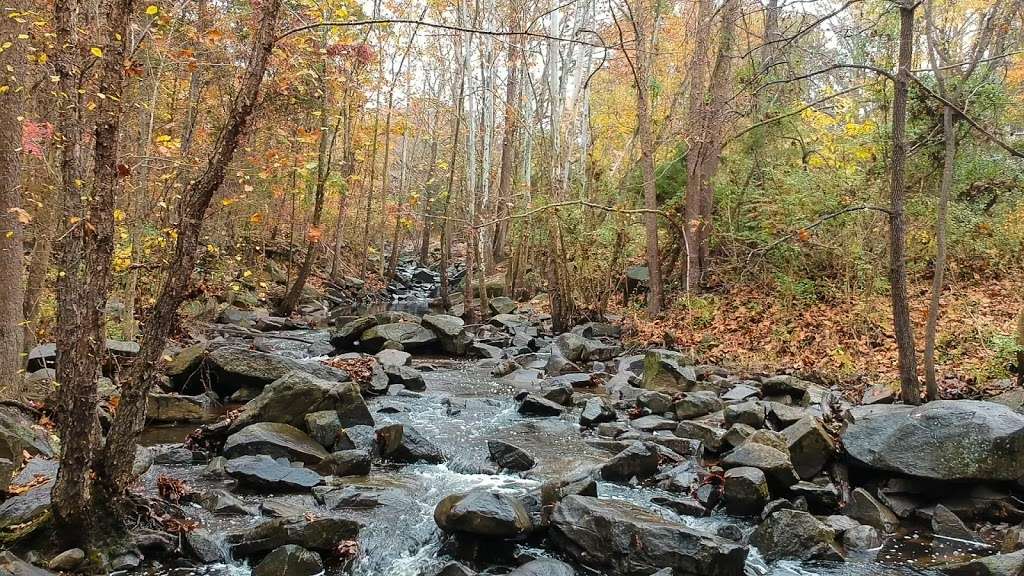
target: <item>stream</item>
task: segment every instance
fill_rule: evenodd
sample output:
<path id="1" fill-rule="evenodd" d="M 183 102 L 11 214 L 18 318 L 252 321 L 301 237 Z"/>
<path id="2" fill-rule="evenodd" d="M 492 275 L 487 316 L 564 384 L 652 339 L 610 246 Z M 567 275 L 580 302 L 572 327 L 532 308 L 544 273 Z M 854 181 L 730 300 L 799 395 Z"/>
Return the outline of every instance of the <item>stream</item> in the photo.
<path id="1" fill-rule="evenodd" d="M 446 495 L 483 487 L 499 491 L 520 491 L 566 475 L 579 468 L 606 461 L 610 454 L 587 444 L 574 415 L 547 418 L 523 417 L 516 411 L 515 388 L 491 376 L 485 362 L 417 357 L 412 365 L 423 372 L 428 391 L 366 399 L 377 423 L 394 421 L 412 425 L 447 454 L 448 463 L 440 465 L 419 464 L 400 466 L 375 464 L 370 476 L 345 478 L 346 483 L 364 493 L 375 506 L 343 511 L 365 524 L 360 536 L 360 554 L 350 572 L 357 576 L 432 576 L 450 560 L 443 548 L 443 535 L 432 518 L 435 505 Z M 767 566 L 753 548 L 747 562 L 748 575 L 775 575 L 859 576 L 921 574 L 936 558 L 959 554 L 960 549 L 934 544 L 911 533 L 890 537 L 880 550 L 851 556 L 846 563 L 805 563 L 781 561 Z M 747 533 L 755 527 L 751 521 L 720 515 L 704 518 L 681 516 L 650 501 L 661 493 L 655 489 L 600 482 L 598 495 L 631 501 L 665 517 L 713 533 L 721 524 L 734 524 Z M 536 468 L 520 475 L 492 473 L 485 441 L 492 439 L 506 440 L 520 446 L 536 457 Z M 235 491 L 249 505 L 264 512 L 284 509 L 292 513 L 328 513 L 309 493 L 277 495 Z M 226 482 L 203 477 L 204 464 L 155 464 L 144 479 L 152 485 L 161 474 L 184 480 L 196 491 L 227 488 Z M 214 515 L 192 503 L 187 510 L 199 519 L 203 528 L 216 535 L 261 521 L 260 516 Z M 152 566 L 147 573 L 152 575 L 219 574 L 235 576 L 249 574 L 244 562 L 201 566 Z M 195 426 L 150 427 L 143 436 L 143 443 L 162 451 L 176 447 Z M 304 344 L 275 339 L 279 353 L 301 358 Z M 518 544 L 513 554 L 529 557 L 549 555 L 545 551 Z M 304 331 L 286 333 L 308 338 L 318 333 Z"/>

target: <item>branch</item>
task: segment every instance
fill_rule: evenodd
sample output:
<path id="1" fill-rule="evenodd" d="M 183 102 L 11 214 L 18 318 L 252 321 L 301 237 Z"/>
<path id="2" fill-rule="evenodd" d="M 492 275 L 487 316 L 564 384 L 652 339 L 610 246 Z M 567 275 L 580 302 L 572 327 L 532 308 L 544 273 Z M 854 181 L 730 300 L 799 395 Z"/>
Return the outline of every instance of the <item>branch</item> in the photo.
<path id="1" fill-rule="evenodd" d="M 877 80 L 857 85 L 811 102 L 793 111 L 777 116 L 760 121 L 742 130 L 728 139 L 726 143 L 730 142 L 759 127 L 779 121 L 789 117 L 797 115 L 808 109 L 812 108 L 827 101 L 857 90 L 870 86 L 878 82 Z"/>
<path id="2" fill-rule="evenodd" d="M 801 233 L 815 228 L 832 219 L 845 214 L 858 211 L 875 211 L 887 214 L 891 214 L 889 209 L 882 207 L 870 205 L 859 205 L 848 207 L 825 215 L 812 223 L 784 236 L 764 247 L 753 250 L 748 254 L 747 263 L 756 255 L 762 256 L 779 245 L 797 236 Z"/>
<path id="3" fill-rule="evenodd" d="M 498 223 L 515 219 L 526 218 L 540 212 L 550 209 L 572 206 L 581 206 L 611 212 L 626 214 L 655 214 L 662 217 L 667 221 L 681 234 L 686 235 L 685 228 L 672 216 L 664 211 L 644 208 L 636 209 L 628 209 L 598 204 L 584 200 L 570 200 L 551 203 L 529 210 L 523 213 L 510 215 L 486 222 L 470 226 L 470 228 L 478 229 L 494 225 Z"/>
<path id="4" fill-rule="evenodd" d="M 478 34 L 488 36 L 523 36 L 533 38 L 558 41 L 604 49 L 615 48 L 604 43 L 600 35 L 593 31 L 585 30 L 580 30 L 576 33 L 589 32 L 599 39 L 600 43 L 589 42 L 575 38 L 565 38 L 527 30 L 513 31 L 487 30 L 474 28 L 406 18 L 377 18 L 373 19 L 342 21 L 323 21 L 292 28 L 279 35 L 275 40 L 276 42 L 294 34 L 304 31 L 326 26 L 333 27 L 354 27 L 387 24 L 413 24 L 437 29 Z"/>

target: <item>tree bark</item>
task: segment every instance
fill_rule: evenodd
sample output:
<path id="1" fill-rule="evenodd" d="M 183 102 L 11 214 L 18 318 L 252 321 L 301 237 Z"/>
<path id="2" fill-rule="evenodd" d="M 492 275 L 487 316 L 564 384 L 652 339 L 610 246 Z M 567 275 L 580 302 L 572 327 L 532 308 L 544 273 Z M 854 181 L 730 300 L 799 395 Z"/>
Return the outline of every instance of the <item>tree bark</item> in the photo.
<path id="1" fill-rule="evenodd" d="M 23 219 L 21 170 L 22 118 L 25 97 L 24 76 L 25 45 L 28 41 L 17 38 L 25 26 L 6 13 L 0 15 L 0 42 L 10 46 L 0 52 L 0 70 L 4 70 L 5 91 L 0 94 L 0 106 L 4 110 L 0 117 L 0 295 L 0 391 L 0 398 L 17 400 L 21 398 L 23 378 L 23 347 L 24 270 Z M 21 1 L 10 7 L 21 13 Z"/>
<path id="2" fill-rule="evenodd" d="M 166 268 L 165 277 L 159 296 L 145 322 L 141 350 L 132 367 L 130 376 L 123 386 L 120 404 L 110 430 L 104 451 L 96 469 L 97 478 L 109 498 L 121 498 L 130 482 L 136 438 L 145 421 L 148 393 L 154 381 L 154 375 L 168 336 L 174 326 L 178 308 L 189 292 L 192 273 L 197 258 L 202 222 L 211 200 L 223 182 L 226 172 L 252 113 L 276 37 L 275 31 L 281 0 L 269 0 L 263 4 L 241 85 L 234 99 L 227 122 L 220 135 L 218 143 L 201 175 L 190 183 L 184 192 L 179 207 L 178 233 L 174 253 Z"/>
<path id="3" fill-rule="evenodd" d="M 906 192 L 905 167 L 907 153 L 906 132 L 906 114 L 910 68 L 912 64 L 913 47 L 914 7 L 913 0 L 904 0 L 900 7 L 898 70 L 895 77 L 892 116 L 892 152 L 890 214 L 890 261 L 889 274 L 894 330 L 897 346 L 902 398 L 905 403 L 920 404 L 920 385 L 917 373 L 917 360 L 908 302 L 905 245 L 905 219 L 904 208 Z"/>

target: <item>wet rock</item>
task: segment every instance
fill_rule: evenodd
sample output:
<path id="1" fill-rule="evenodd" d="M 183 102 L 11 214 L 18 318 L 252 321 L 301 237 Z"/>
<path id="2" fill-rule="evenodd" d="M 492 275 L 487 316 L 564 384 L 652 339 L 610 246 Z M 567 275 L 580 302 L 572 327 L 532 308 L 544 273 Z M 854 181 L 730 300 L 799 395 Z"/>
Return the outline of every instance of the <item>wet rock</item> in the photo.
<path id="1" fill-rule="evenodd" d="M 421 373 L 417 370 L 408 366 L 385 365 L 384 371 L 390 384 L 400 384 L 410 391 L 421 392 L 426 390 L 426 386 L 425 381 Z"/>
<path id="2" fill-rule="evenodd" d="M 627 481 L 635 477 L 640 479 L 652 476 L 658 472 L 659 456 L 658 451 L 653 445 L 641 442 L 635 442 L 617 454 L 600 468 L 600 474 L 603 479 L 611 481 Z"/>
<path id="3" fill-rule="evenodd" d="M 859 525 L 845 531 L 842 536 L 843 542 L 847 549 L 863 551 L 879 548 L 882 544 L 882 539 L 877 531 L 874 527 L 865 525 Z"/>
<path id="4" fill-rule="evenodd" d="M 324 410 L 308 413 L 304 416 L 305 428 L 311 438 L 325 448 L 329 448 L 333 447 L 338 438 L 339 433 L 343 428 L 337 412 L 333 410 Z"/>
<path id="5" fill-rule="evenodd" d="M 696 374 L 692 367 L 680 365 L 682 357 L 679 353 L 666 350 L 653 349 L 647 352 L 644 358 L 643 369 L 643 388 L 650 390 L 658 390 L 672 394 L 691 389 L 696 380 Z"/>
<path id="6" fill-rule="evenodd" d="M 60 572 L 68 572 L 73 571 L 85 560 L 86 556 L 84 550 L 77 548 L 73 548 L 63 552 L 52 558 L 48 564 L 48 569 Z"/>
<path id="7" fill-rule="evenodd" d="M 272 518 L 284 518 L 304 515 L 308 510 L 309 506 L 304 502 L 285 496 L 281 497 L 264 498 L 260 503 L 260 511 L 264 516 Z M 319 485 L 313 488 L 314 491 L 323 486 Z"/>
<path id="8" fill-rule="evenodd" d="M 241 456 L 266 455 L 275 458 L 284 458 L 309 464 L 317 464 L 329 455 L 324 448 L 300 430 L 292 426 L 274 422 L 260 422 L 248 426 L 229 436 L 224 446 L 223 455 L 229 459 Z"/>
<path id="9" fill-rule="evenodd" d="M 435 574 L 435 576 L 476 576 L 477 573 L 458 562 L 450 562 L 443 567 L 442 567 L 440 571 Z"/>
<path id="10" fill-rule="evenodd" d="M 275 354 L 270 354 L 236 346 L 224 346 L 211 351 L 207 358 L 215 374 L 214 390 L 223 396 L 228 395 L 242 387 L 248 386 L 262 388 L 294 371 L 304 372 L 317 378 L 334 382 L 341 382 L 350 379 L 344 371 L 328 367 L 318 362 L 303 362 Z M 200 378 L 188 387 L 200 386 Z"/>
<path id="11" fill-rule="evenodd" d="M 824 428 L 818 420 L 812 416 L 806 416 L 783 430 L 782 434 L 785 438 L 790 456 L 795 470 L 802 479 L 809 479 L 819 474 L 835 453 L 835 444 L 831 436 Z"/>
<path id="12" fill-rule="evenodd" d="M 536 461 L 526 451 L 512 444 L 498 440 L 488 440 L 487 445 L 491 460 L 501 467 L 509 470 L 518 471 L 523 471 L 528 470 L 534 467 Z"/>
<path id="13" fill-rule="evenodd" d="M 574 392 L 572 385 L 569 382 L 549 379 L 543 383 L 539 394 L 545 399 L 560 405 L 567 406 L 571 405 Z"/>
<path id="14" fill-rule="evenodd" d="M 603 399 L 596 397 L 592 397 L 587 400 L 581 413 L 579 422 L 582 427 L 592 427 L 602 423 L 613 422 L 616 418 L 615 411 Z"/>
<path id="15" fill-rule="evenodd" d="M 694 498 L 690 497 L 678 497 L 656 496 L 651 501 L 655 504 L 669 509 L 678 514 L 686 516 L 703 517 L 707 512 L 702 504 Z"/>
<path id="16" fill-rule="evenodd" d="M 942 568 L 942 572 L 949 576 L 1018 576 L 1024 572 L 1024 549 L 1013 553 L 988 556 Z"/>
<path id="17" fill-rule="evenodd" d="M 851 422 L 842 435 L 843 446 L 853 463 L 868 468 L 945 481 L 968 480 L 1009 481 L 1024 476 L 1024 416 L 1000 404 L 967 400 L 942 400 L 918 406 L 898 405 L 877 405 L 850 409 Z"/>
<path id="18" fill-rule="evenodd" d="M 851 529 L 861 525 L 859 522 L 845 515 L 829 515 L 823 521 L 838 534 L 842 534 Z"/>
<path id="19" fill-rule="evenodd" d="M 937 535 L 963 540 L 972 541 L 979 541 L 978 536 L 966 526 L 962 520 L 954 513 L 942 504 L 935 505 L 931 520 L 932 531 Z"/>
<path id="20" fill-rule="evenodd" d="M 441 450 L 412 426 L 405 424 L 400 444 L 387 456 L 389 460 L 400 463 L 411 464 L 418 463 L 439 464 L 445 462 L 446 458 Z"/>
<path id="21" fill-rule="evenodd" d="M 209 531 L 203 528 L 189 531 L 185 536 L 188 552 L 202 563 L 210 564 L 229 561 L 226 550 L 222 545 L 221 540 Z"/>
<path id="22" fill-rule="evenodd" d="M 713 452 L 717 452 L 721 450 L 724 437 L 726 432 L 720 428 L 697 422 L 680 422 L 674 432 L 675 435 L 682 438 L 699 440 L 707 449 Z"/>
<path id="23" fill-rule="evenodd" d="M 464 494 L 451 495 L 443 499 L 436 507 L 434 513 L 435 522 L 445 532 L 457 532 L 492 538 L 512 538 L 524 535 L 531 529 L 530 518 L 522 503 L 508 494 L 480 490 Z"/>
<path id="24" fill-rule="evenodd" d="M 797 483 L 798 479 L 788 455 L 776 449 L 763 444 L 747 442 L 726 456 L 722 461 L 721 465 L 727 469 L 744 466 L 757 468 L 763 471 L 773 492 L 782 492 Z"/>
<path id="25" fill-rule="evenodd" d="M 433 332 L 438 337 L 442 350 L 453 355 L 465 355 L 468 347 L 473 337 L 465 332 L 463 320 L 455 316 L 444 314 L 427 314 L 422 317 L 422 325 Z"/>
<path id="26" fill-rule="evenodd" d="M 314 576 L 323 572 L 324 566 L 319 554 L 296 545 L 285 545 L 273 550 L 258 564 L 251 571 L 252 576 Z"/>
<path id="27" fill-rule="evenodd" d="M 373 316 L 365 316 L 353 320 L 344 324 L 331 335 L 330 343 L 337 349 L 342 350 L 349 348 L 358 341 L 363 333 L 377 325 L 377 319 Z"/>
<path id="28" fill-rule="evenodd" d="M 539 558 L 522 565 L 511 572 L 506 576 L 575 576 L 575 570 L 570 566 L 561 561 L 550 558 Z"/>
<path id="29" fill-rule="evenodd" d="M 686 394 L 674 404 L 673 409 L 677 419 L 682 420 L 687 420 L 700 417 L 722 409 L 723 403 L 714 392 L 708 391 L 695 391 Z"/>
<path id="30" fill-rule="evenodd" d="M 519 413 L 526 416 L 539 416 L 543 417 L 550 416 L 559 416 L 564 412 L 565 408 L 561 405 L 541 397 L 529 393 L 521 402 L 518 409 Z"/>
<path id="31" fill-rule="evenodd" d="M 636 404 L 638 408 L 647 410 L 653 414 L 665 414 L 671 409 L 673 400 L 670 395 L 655 391 L 644 391 L 636 398 Z"/>
<path id="32" fill-rule="evenodd" d="M 724 479 L 724 496 L 726 508 L 729 514 L 742 516 L 759 514 L 769 500 L 769 490 L 767 481 L 763 472 L 757 468 L 747 467 L 738 467 L 726 471 Z"/>
<path id="33" fill-rule="evenodd" d="M 658 474 L 655 478 L 658 482 L 658 487 L 667 491 L 688 494 L 692 493 L 694 489 L 698 487 L 701 475 L 704 471 L 697 458 L 693 460 L 682 462 L 665 471 Z"/>
<path id="34" fill-rule="evenodd" d="M 640 507 L 621 501 L 579 496 L 569 496 L 556 506 L 552 515 L 550 535 L 555 545 L 573 559 L 591 568 L 613 576 L 633 576 L 652 573 L 662 568 L 670 568 L 677 574 L 699 574 L 709 576 L 738 576 L 742 574 L 747 552 L 746 548 L 714 536 L 662 518 Z M 642 547 L 635 546 L 635 542 L 644 542 Z"/>
<path id="35" fill-rule="evenodd" d="M 504 351 L 500 348 L 479 341 L 475 341 L 470 344 L 470 350 L 478 357 L 492 359 L 500 359 L 504 357 Z M 539 371 L 534 370 L 535 376 L 539 376 Z M 518 370 L 509 374 L 510 375 L 520 371 Z"/>
<path id="36" fill-rule="evenodd" d="M 831 483 L 822 478 L 819 482 L 802 481 L 790 487 L 791 494 L 795 497 L 803 497 L 806 501 L 810 512 L 823 515 L 835 513 L 839 507 L 840 495 L 838 489 Z"/>
<path id="37" fill-rule="evenodd" d="M 219 404 L 213 394 L 209 393 L 192 396 L 173 394 L 149 393 L 146 417 L 150 423 L 193 422 L 208 422 L 217 419 Z"/>
<path id="38" fill-rule="evenodd" d="M 327 410 L 336 412 L 342 427 L 364 424 L 373 425 L 373 419 L 363 399 L 358 386 L 352 382 L 335 382 L 324 380 L 300 371 L 291 371 L 267 386 L 260 395 L 245 405 L 230 427 L 234 431 L 254 423 L 267 422 L 286 424 L 295 427 L 305 426 L 305 414 Z"/>
<path id="39" fill-rule="evenodd" d="M 419 324 L 411 322 L 397 322 L 395 323 L 381 324 L 365 330 L 360 337 L 360 346 L 371 351 L 378 351 L 384 348 L 388 342 L 394 342 L 402 345 L 404 350 L 413 351 L 426 349 L 437 345 L 439 341 L 435 333 Z"/>
<path id="40" fill-rule="evenodd" d="M 321 486 L 313 489 L 314 496 L 318 503 L 332 510 L 366 510 L 388 505 L 401 507 L 410 505 L 411 501 L 400 492 L 396 490 L 357 487 L 353 486 Z"/>
<path id="41" fill-rule="evenodd" d="M 332 475 L 337 477 L 354 476 L 361 476 L 369 474 L 371 470 L 371 459 L 370 454 L 363 450 L 345 450 L 331 453 L 315 467 L 319 473 L 326 475 Z"/>
<path id="42" fill-rule="evenodd" d="M 222 489 L 211 489 L 201 494 L 198 499 L 199 504 L 205 509 L 215 514 L 227 514 L 249 515 L 254 516 L 259 514 L 256 509 L 248 505 L 241 499 L 227 491 Z"/>
<path id="43" fill-rule="evenodd" d="M 225 470 L 227 474 L 236 479 L 243 485 L 254 488 L 287 491 L 302 491 L 307 490 L 319 484 L 322 480 L 319 474 L 309 469 L 292 466 L 284 459 L 275 459 L 265 455 L 243 456 L 228 460 L 225 464 Z"/>
<path id="44" fill-rule="evenodd" d="M 738 423 L 747 425 L 755 429 L 763 428 L 765 424 L 766 412 L 764 404 L 759 401 L 748 401 L 737 404 L 730 405 L 725 408 L 723 415 L 724 421 L 727 426 L 731 426 Z"/>
<path id="45" fill-rule="evenodd" d="M 271 551 L 281 546 L 291 544 L 324 553 L 333 553 L 339 543 L 344 540 L 357 538 L 361 525 L 354 520 L 340 516 L 309 516 L 301 515 L 267 521 L 252 527 L 229 533 L 226 538 L 237 558 Z"/>
<path id="46" fill-rule="evenodd" d="M 893 533 L 899 527 L 899 520 L 895 514 L 863 488 L 856 488 L 851 492 L 850 497 L 843 510 L 844 514 L 864 524 L 871 526 L 885 533 Z"/>
<path id="47" fill-rule="evenodd" d="M 672 420 L 655 415 L 650 415 L 637 418 L 630 421 L 630 426 L 636 429 L 646 432 L 651 432 L 661 430 L 673 430 L 677 428 L 678 423 Z"/>
<path id="48" fill-rule="evenodd" d="M 809 513 L 795 510 L 778 510 L 769 516 L 750 536 L 750 543 L 758 548 L 765 560 L 772 561 L 783 559 L 812 560 L 843 560 L 836 544 L 834 531 Z"/>

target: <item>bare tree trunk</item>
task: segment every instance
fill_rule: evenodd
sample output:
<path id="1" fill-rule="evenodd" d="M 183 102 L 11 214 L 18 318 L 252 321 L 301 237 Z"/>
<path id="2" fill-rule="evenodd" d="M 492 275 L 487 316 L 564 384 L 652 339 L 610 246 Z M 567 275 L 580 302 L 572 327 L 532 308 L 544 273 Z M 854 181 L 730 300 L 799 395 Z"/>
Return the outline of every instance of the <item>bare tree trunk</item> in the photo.
<path id="1" fill-rule="evenodd" d="M 684 223 L 688 237 L 684 239 L 686 247 L 686 278 L 685 287 L 688 292 L 698 291 L 704 271 L 701 250 L 698 240 L 702 234 L 703 199 L 706 188 L 701 181 L 702 165 L 702 157 L 700 151 L 706 138 L 704 133 L 706 96 L 710 63 L 708 53 L 710 49 L 710 35 L 707 31 L 711 26 L 714 5 L 711 0 L 697 0 L 697 14 L 694 23 L 694 33 L 695 41 L 692 55 L 687 71 L 690 90 L 687 115 L 691 131 L 688 138 L 687 158 L 688 170 L 684 208 Z"/>
<path id="2" fill-rule="evenodd" d="M 495 226 L 491 249 L 493 262 L 497 264 L 505 261 L 505 255 L 509 221 L 500 219 L 504 218 L 510 213 L 512 204 L 512 186 L 514 167 L 514 147 L 517 140 L 519 103 L 519 89 L 520 53 L 522 49 L 522 37 L 517 36 L 509 43 L 507 59 L 508 75 L 506 87 L 506 96 L 503 132 L 495 216 L 499 221 Z M 511 7 L 512 15 L 513 29 L 517 29 L 519 21 L 519 8 L 515 4 Z"/>
<path id="3" fill-rule="evenodd" d="M 909 404 L 920 404 L 920 389 L 917 371 L 913 328 L 910 318 L 907 289 L 905 245 L 905 219 L 904 208 L 906 191 L 905 174 L 905 165 L 907 153 L 906 132 L 906 113 L 909 77 L 913 50 L 914 5 L 911 0 L 904 0 L 900 7 L 900 20 L 898 70 L 896 74 L 892 114 L 892 135 L 893 145 L 891 175 L 890 228 L 890 266 L 889 275 L 894 329 L 897 347 L 902 399 Z"/>
<path id="4" fill-rule="evenodd" d="M 0 386 L 0 399 L 21 399 L 23 379 L 23 353 L 24 262 L 23 227 L 26 214 L 22 207 L 21 157 L 22 137 L 22 113 L 26 91 L 20 83 L 24 82 L 25 40 L 18 39 L 22 27 L 12 15 L 0 13 L 0 41 L 9 47 L 0 52 L 0 69 L 5 70 L 6 89 L 0 96 L 0 106 L 4 112 L 0 116 L 0 296 Z M 10 7 L 21 13 L 20 1 Z"/>
<path id="5" fill-rule="evenodd" d="M 459 73 L 459 87 L 454 118 L 455 125 L 452 138 L 451 153 L 449 160 L 447 181 L 442 213 L 441 233 L 440 284 L 440 294 L 443 309 L 447 311 L 451 308 L 450 299 L 450 284 L 448 273 L 449 229 L 449 209 L 455 174 L 455 168 L 460 137 L 466 84 L 465 79 L 465 67 L 460 64 Z M 469 310 L 471 292 L 464 292 L 465 302 L 465 310 Z M 467 286 L 469 281 L 468 277 L 465 281 Z"/>
<path id="6" fill-rule="evenodd" d="M 28 264 L 26 276 L 23 317 L 25 322 L 23 348 L 27 354 L 36 344 L 36 334 L 39 309 L 46 283 L 46 278 L 51 259 L 54 239 L 54 228 L 56 224 L 57 209 L 39 210 L 32 221 L 32 230 L 34 241 Z M 48 206 L 56 206 L 52 192 L 46 192 L 46 197 L 41 201 Z"/>
<path id="7" fill-rule="evenodd" d="M 438 147 L 438 143 L 432 132 L 431 138 L 428 171 L 424 186 L 423 203 L 424 210 L 423 219 L 423 227 L 418 259 L 420 266 L 426 266 L 429 258 L 429 244 L 430 244 L 433 203 L 436 198 L 434 181 L 433 183 Z"/>
<path id="8" fill-rule="evenodd" d="M 109 498 L 120 498 L 127 488 L 134 458 L 136 436 L 144 425 L 148 393 L 154 381 L 154 375 L 168 336 L 174 326 L 178 308 L 190 291 L 192 272 L 197 258 L 202 222 L 211 200 L 223 182 L 228 167 L 255 106 L 257 96 L 275 41 L 275 30 L 281 0 L 269 0 L 262 5 L 258 28 L 253 38 L 245 73 L 218 142 L 202 174 L 190 183 L 183 193 L 179 209 L 178 233 L 174 253 L 166 268 L 166 274 L 159 296 L 145 323 L 141 350 L 132 367 L 130 376 L 123 385 L 120 404 L 110 430 L 102 458 L 98 461 L 97 478 Z"/>

